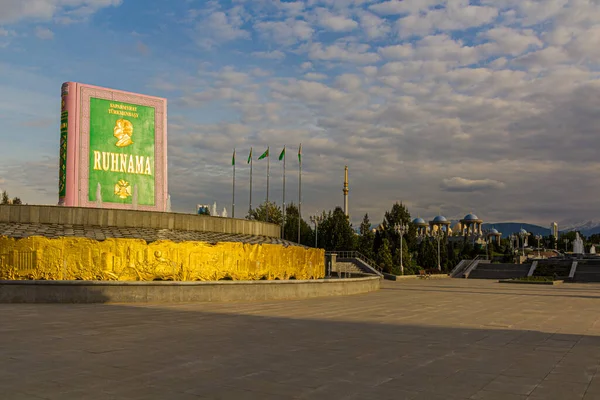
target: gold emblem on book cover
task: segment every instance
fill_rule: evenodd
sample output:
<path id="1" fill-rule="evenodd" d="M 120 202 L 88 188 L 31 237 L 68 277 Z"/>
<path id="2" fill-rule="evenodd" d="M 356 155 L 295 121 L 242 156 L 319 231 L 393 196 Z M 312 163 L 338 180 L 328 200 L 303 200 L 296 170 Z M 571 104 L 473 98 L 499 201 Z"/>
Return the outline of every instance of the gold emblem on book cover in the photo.
<path id="1" fill-rule="evenodd" d="M 118 140 L 116 144 L 117 147 L 125 147 L 134 143 L 131 138 L 133 134 L 133 126 L 131 122 L 125 119 L 117 119 L 114 129 L 114 135 Z"/>
<path id="2" fill-rule="evenodd" d="M 126 181 L 122 179 L 118 181 L 118 182 L 115 186 L 114 190 L 114 194 L 118 196 L 122 199 L 126 199 L 132 195 L 132 189 L 130 184 Z"/>

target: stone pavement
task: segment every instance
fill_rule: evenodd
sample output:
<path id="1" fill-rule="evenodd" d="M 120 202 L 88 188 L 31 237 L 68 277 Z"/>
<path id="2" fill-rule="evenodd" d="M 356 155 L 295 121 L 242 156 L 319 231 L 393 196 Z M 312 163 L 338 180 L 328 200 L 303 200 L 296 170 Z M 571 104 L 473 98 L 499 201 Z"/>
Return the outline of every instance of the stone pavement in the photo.
<path id="1" fill-rule="evenodd" d="M 365 295 L 304 300 L 216 304 L 147 305 L 0 305 L 0 399 L 289 399 L 458 399 L 501 400 L 534 399 L 600 399 L 600 285 L 577 284 L 558 286 L 506 285 L 490 281 L 444 279 L 385 283 L 381 291 Z"/>

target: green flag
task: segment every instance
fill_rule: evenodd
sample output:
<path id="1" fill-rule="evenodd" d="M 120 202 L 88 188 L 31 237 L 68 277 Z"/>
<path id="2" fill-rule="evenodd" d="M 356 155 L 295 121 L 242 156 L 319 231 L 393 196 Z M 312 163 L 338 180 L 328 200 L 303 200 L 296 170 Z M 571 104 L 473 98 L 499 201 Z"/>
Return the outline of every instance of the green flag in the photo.
<path id="1" fill-rule="evenodd" d="M 250 163 L 252 159 L 252 146 L 248 157 L 247 163 L 250 164 Z"/>
<path id="2" fill-rule="evenodd" d="M 267 157 L 269 157 L 269 148 L 267 148 L 267 150 L 257 159 L 260 160 L 261 160 Z"/>
<path id="3" fill-rule="evenodd" d="M 301 163 L 302 151 L 302 145 L 300 144 L 298 152 L 298 157 L 299 163 Z"/>
<path id="4" fill-rule="evenodd" d="M 284 159 L 285 155 L 285 145 L 279 156 L 279 159 L 280 161 Z"/>
<path id="5" fill-rule="evenodd" d="M 232 166 L 235 166 L 235 157 L 236 155 L 235 148 L 233 153 L 232 160 Z"/>

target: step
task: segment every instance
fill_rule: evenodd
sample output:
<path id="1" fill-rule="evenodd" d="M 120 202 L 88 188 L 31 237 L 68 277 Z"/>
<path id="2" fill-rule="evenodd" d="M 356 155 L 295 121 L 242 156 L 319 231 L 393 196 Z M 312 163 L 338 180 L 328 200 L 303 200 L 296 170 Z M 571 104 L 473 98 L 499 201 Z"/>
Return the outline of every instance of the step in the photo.
<path id="1" fill-rule="evenodd" d="M 509 279 L 527 276 L 528 270 L 510 270 L 506 269 L 500 270 L 480 270 L 476 269 L 469 274 L 469 279 Z"/>

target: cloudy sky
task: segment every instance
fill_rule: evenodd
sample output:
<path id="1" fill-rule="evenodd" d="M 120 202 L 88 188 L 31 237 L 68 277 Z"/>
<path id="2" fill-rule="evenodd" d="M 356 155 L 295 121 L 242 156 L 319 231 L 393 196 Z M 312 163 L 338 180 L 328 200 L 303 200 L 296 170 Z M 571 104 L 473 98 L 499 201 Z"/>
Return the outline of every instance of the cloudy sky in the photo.
<path id="1" fill-rule="evenodd" d="M 459 217 L 473 211 L 488 222 L 525 221 L 547 225 L 552 221 L 597 218 L 600 199 L 600 112 L 600 0 L 315 0 L 301 1 L 253 0 L 213 1 L 189 0 L 0 0 L 0 187 L 30 203 L 56 204 L 57 191 L 60 85 L 69 80 L 166 97 L 169 102 L 169 175 L 173 209 L 192 212 L 198 202 L 231 207 L 231 152 L 236 146 L 238 158 L 237 216 L 248 207 L 248 170 L 245 160 L 251 145 L 257 155 L 269 146 L 274 156 L 285 145 L 289 146 L 287 199 L 297 199 L 297 145 L 303 143 L 303 215 L 343 204 L 342 191 L 344 165 L 349 165 L 351 218 L 356 224 L 367 211 L 376 222 L 395 200 L 405 201 L 413 215 Z M 254 162 L 254 204 L 266 194 L 266 162 Z M 271 198 L 281 202 L 281 163 L 272 157 Z"/>

